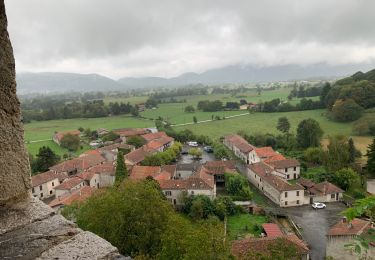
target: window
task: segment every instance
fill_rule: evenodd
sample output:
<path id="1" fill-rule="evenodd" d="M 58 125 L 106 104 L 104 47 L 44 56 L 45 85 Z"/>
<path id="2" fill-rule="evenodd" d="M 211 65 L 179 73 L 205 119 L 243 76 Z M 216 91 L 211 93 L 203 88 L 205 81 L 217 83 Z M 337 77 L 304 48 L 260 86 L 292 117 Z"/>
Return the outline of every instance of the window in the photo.
<path id="1" fill-rule="evenodd" d="M 167 196 L 171 196 L 172 195 L 171 191 L 165 191 L 165 195 Z"/>
<path id="2" fill-rule="evenodd" d="M 191 191 L 191 195 L 194 195 L 194 191 Z"/>
<path id="3" fill-rule="evenodd" d="M 42 185 L 39 186 L 40 191 L 42 191 Z"/>
<path id="4" fill-rule="evenodd" d="M 285 201 L 285 205 L 288 205 L 288 201 Z"/>
<path id="5" fill-rule="evenodd" d="M 297 191 L 296 192 L 296 196 L 299 196 L 299 193 L 301 192 Z"/>
<path id="6" fill-rule="evenodd" d="M 50 190 L 49 194 L 53 194 L 51 193 L 54 191 Z"/>
<path id="7" fill-rule="evenodd" d="M 289 179 L 289 175 L 286 175 L 286 178 Z"/>
<path id="8" fill-rule="evenodd" d="M 52 186 L 54 186 L 54 182 L 52 182 Z"/>
<path id="9" fill-rule="evenodd" d="M 35 193 L 34 186 L 32 189 L 32 193 Z"/>
<path id="10" fill-rule="evenodd" d="M 288 172 L 288 168 L 285 168 L 285 172 Z"/>
<path id="11" fill-rule="evenodd" d="M 299 204 L 299 200 L 297 200 L 296 204 Z"/>
<path id="12" fill-rule="evenodd" d="M 262 179 L 260 177 L 260 182 L 262 182 Z"/>
<path id="13" fill-rule="evenodd" d="M 297 167 L 294 167 L 294 171 L 298 170 L 297 169 Z"/>
<path id="14" fill-rule="evenodd" d="M 43 193 L 40 193 L 40 197 L 43 197 Z"/>
<path id="15" fill-rule="evenodd" d="M 331 194 L 331 199 L 334 199 L 335 198 L 335 194 Z"/>
<path id="16" fill-rule="evenodd" d="M 284 194 L 286 199 L 288 197 L 288 193 L 286 192 Z"/>

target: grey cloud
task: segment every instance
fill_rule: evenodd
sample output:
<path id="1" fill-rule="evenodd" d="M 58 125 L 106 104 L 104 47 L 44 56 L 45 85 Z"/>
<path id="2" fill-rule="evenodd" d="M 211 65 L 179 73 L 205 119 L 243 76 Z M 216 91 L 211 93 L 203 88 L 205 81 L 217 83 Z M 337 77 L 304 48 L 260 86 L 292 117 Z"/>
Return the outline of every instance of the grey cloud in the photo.
<path id="1" fill-rule="evenodd" d="M 324 62 L 335 63 L 364 62 L 375 59 L 375 33 L 372 27 L 375 23 L 375 1 L 367 0 L 270 0 L 254 1 L 194 0 L 186 1 L 164 0 L 159 1 L 151 0 L 14 0 L 6 0 L 10 31 L 19 70 L 53 71 L 62 70 L 74 72 L 99 72 L 113 77 L 147 75 L 156 76 L 170 76 L 189 71 L 202 71 L 212 68 L 238 63 L 263 65 Z"/>

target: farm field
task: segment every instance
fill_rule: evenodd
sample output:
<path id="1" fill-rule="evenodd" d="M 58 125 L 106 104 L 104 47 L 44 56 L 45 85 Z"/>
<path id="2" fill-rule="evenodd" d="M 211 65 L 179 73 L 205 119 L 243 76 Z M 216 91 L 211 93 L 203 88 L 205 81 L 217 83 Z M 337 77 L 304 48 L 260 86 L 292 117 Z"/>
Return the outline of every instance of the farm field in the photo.
<path id="1" fill-rule="evenodd" d="M 154 122 L 152 121 L 124 116 L 116 116 L 112 117 L 81 119 L 83 118 L 76 119 L 55 120 L 35 122 L 29 123 L 24 125 L 25 131 L 25 138 L 26 146 L 29 152 L 34 155 L 38 152 L 39 148 L 46 145 L 51 147 L 55 152 L 61 155 L 67 152 L 67 150 L 60 147 L 51 140 L 55 131 L 65 131 L 78 129 L 79 127 L 95 129 L 100 128 L 105 128 L 110 130 L 118 128 L 147 127 L 154 127 Z M 90 148 L 83 146 L 84 150 L 77 151 L 77 155 Z M 31 141 L 37 141 L 39 142 L 28 143 Z"/>
<path id="2" fill-rule="evenodd" d="M 352 123 L 341 123 L 330 121 L 325 115 L 325 110 L 319 110 L 299 111 L 293 112 L 258 113 L 249 114 L 248 115 L 230 119 L 198 124 L 174 127 L 178 130 L 188 129 L 198 134 L 204 134 L 216 139 L 217 139 L 224 135 L 232 133 L 236 133 L 240 130 L 244 130 L 251 134 L 252 133 L 278 133 L 276 126 L 278 118 L 284 116 L 288 118 L 291 124 L 291 131 L 295 133 L 298 123 L 304 119 L 312 118 L 318 121 L 324 131 L 325 136 L 332 135 L 341 134 L 349 136 L 352 132 Z"/>
<path id="3" fill-rule="evenodd" d="M 290 92 L 290 88 L 282 88 L 277 90 L 267 91 L 263 91 L 260 96 L 254 91 L 249 91 L 233 96 L 229 94 L 212 94 L 204 96 L 202 95 L 197 95 L 176 97 L 177 100 L 181 100 L 185 99 L 187 103 L 171 103 L 159 104 L 158 109 L 148 110 L 140 113 L 143 117 L 155 119 L 161 117 L 173 124 L 184 124 L 193 122 L 194 115 L 198 121 L 203 121 L 212 119 L 212 116 L 226 117 L 246 113 L 246 110 L 225 111 L 213 112 L 207 112 L 197 111 L 194 113 L 185 113 L 184 110 L 186 106 L 191 105 L 196 108 L 199 101 L 206 100 L 220 100 L 224 104 L 227 102 L 234 101 L 239 102 L 242 98 L 249 102 L 258 103 L 271 100 L 277 98 L 284 100 L 286 100 Z M 296 98 L 289 102 L 294 105 L 298 103 L 300 99 Z M 316 101 L 319 97 L 310 98 Z"/>

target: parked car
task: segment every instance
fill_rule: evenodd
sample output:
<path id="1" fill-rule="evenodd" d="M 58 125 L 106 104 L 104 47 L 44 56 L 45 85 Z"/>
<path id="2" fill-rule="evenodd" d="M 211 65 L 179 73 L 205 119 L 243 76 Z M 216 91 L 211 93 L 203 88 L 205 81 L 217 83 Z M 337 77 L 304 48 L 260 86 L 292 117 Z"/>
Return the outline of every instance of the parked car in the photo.
<path id="1" fill-rule="evenodd" d="M 210 146 L 206 146 L 203 148 L 205 152 L 209 153 L 213 153 L 213 148 Z"/>
<path id="2" fill-rule="evenodd" d="M 189 141 L 187 144 L 192 147 L 198 147 L 198 143 L 195 141 Z"/>
<path id="3" fill-rule="evenodd" d="M 312 208 L 317 209 L 321 209 L 326 208 L 326 205 L 324 203 L 316 202 L 312 204 Z"/>

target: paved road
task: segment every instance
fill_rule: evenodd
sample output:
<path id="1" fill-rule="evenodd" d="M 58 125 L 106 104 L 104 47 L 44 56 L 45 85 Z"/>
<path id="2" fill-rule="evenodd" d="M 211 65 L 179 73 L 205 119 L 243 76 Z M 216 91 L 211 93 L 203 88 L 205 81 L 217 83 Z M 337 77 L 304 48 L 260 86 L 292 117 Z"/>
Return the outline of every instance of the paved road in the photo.
<path id="1" fill-rule="evenodd" d="M 209 120 L 198 121 L 197 123 L 192 122 L 181 124 L 177 124 L 171 125 L 172 127 L 179 126 L 193 125 L 194 124 L 204 123 L 216 121 L 218 120 L 213 120 L 209 119 Z M 225 119 L 228 119 L 237 117 L 242 116 L 249 115 L 249 113 L 243 113 L 241 114 L 229 116 L 226 116 Z"/>
<path id="2" fill-rule="evenodd" d="M 333 225 L 340 220 L 340 215 L 337 215 L 347 207 L 342 202 L 334 202 L 332 203 L 326 203 L 327 207 L 324 209 L 316 210 L 312 209 L 310 205 L 306 205 L 299 207 L 294 207 L 282 209 L 286 214 L 290 216 L 293 221 L 302 228 L 302 235 L 304 239 L 309 245 L 311 249 L 310 256 L 312 260 L 320 260 L 325 258 L 326 246 L 326 234 L 329 228 Z"/>

